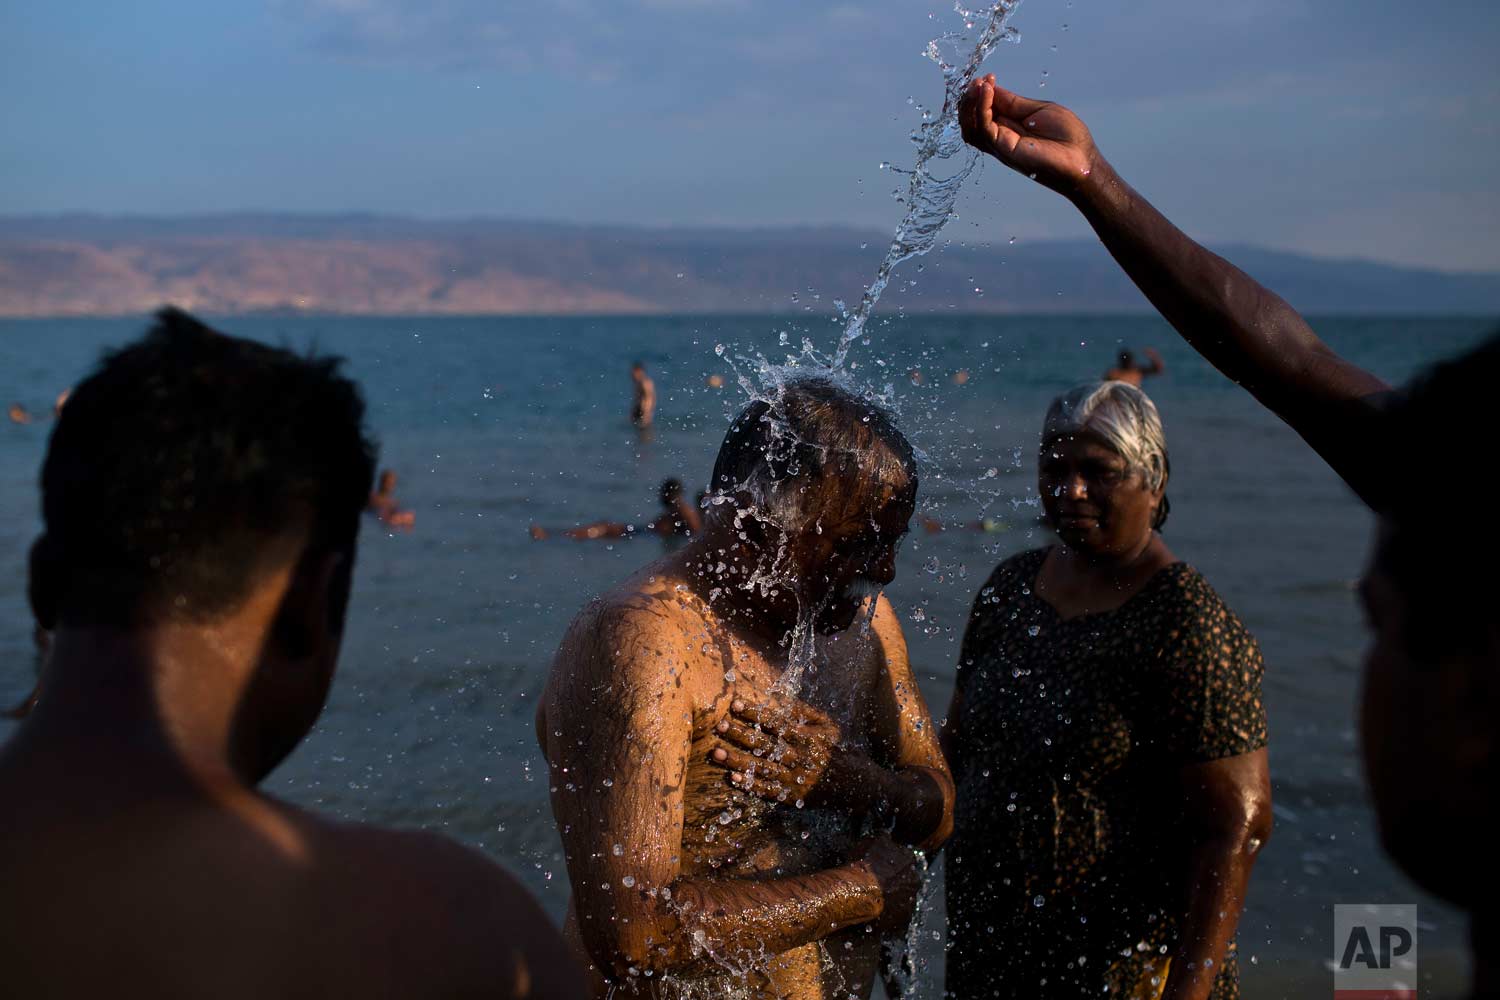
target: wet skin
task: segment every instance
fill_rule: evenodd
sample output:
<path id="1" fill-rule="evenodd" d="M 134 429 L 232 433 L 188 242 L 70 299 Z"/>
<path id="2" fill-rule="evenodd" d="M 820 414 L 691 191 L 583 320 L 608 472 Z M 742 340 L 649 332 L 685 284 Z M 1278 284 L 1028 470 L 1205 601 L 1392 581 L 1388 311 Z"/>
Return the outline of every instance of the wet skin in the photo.
<path id="1" fill-rule="evenodd" d="M 888 580 L 909 508 L 786 540 L 808 598 L 821 600 L 815 656 L 795 701 L 774 690 L 789 665 L 783 638 L 796 621 L 796 603 L 785 593 L 751 599 L 737 587 L 763 552 L 740 542 L 726 516 L 712 518 L 704 536 L 647 567 L 595 601 L 578 616 L 559 649 L 538 719 L 574 891 L 568 930 L 602 976 L 629 988 L 650 982 L 668 996 L 736 991 L 735 995 L 811 998 L 868 994 L 877 964 L 882 922 L 903 919 L 913 891 L 912 852 L 885 838 L 861 841 L 861 819 L 874 812 L 913 844 L 942 838 L 951 820 L 951 789 L 929 714 L 916 689 L 896 615 L 883 598 L 875 605 L 847 593 L 856 579 Z M 755 757 L 757 738 L 797 748 L 772 776 L 770 759 Z M 808 791 L 799 810 L 795 794 L 779 794 L 773 778 Z M 758 766 L 763 780 L 744 780 Z"/>

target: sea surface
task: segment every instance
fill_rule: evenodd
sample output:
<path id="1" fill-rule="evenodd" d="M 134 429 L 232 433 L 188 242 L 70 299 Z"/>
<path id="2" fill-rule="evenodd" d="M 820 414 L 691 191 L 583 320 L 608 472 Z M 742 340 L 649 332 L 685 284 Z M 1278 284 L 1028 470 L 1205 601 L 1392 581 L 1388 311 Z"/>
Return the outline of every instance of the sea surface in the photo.
<path id="1" fill-rule="evenodd" d="M 779 362 L 806 337 L 828 351 L 840 330 L 828 318 L 233 318 L 221 326 L 240 335 L 343 355 L 365 390 L 384 465 L 400 473 L 399 499 L 416 512 L 415 531 L 393 534 L 366 523 L 343 656 L 332 696 L 316 730 L 267 784 L 273 793 L 347 818 L 446 831 L 510 865 L 560 920 L 569 884 L 547 804 L 547 774 L 534 737 L 533 714 L 552 653 L 571 616 L 590 596 L 662 551 L 651 537 L 618 542 L 531 541 L 527 526 L 563 527 L 602 518 L 643 523 L 653 515 L 659 481 L 677 475 L 694 490 L 705 484 L 721 434 L 746 395 L 735 383 L 757 354 Z M 1264 649 L 1277 829 L 1256 869 L 1240 934 L 1244 997 L 1319 997 L 1331 988 L 1333 903 L 1418 902 L 1423 996 L 1452 996 L 1461 981 L 1466 928 L 1458 915 L 1418 891 L 1380 855 L 1360 772 L 1354 727 L 1360 657 L 1366 640 L 1352 590 L 1368 549 L 1373 519 L 1297 436 L 1193 354 L 1159 318 L 907 317 L 875 323 L 851 354 L 856 376 L 893 392 L 901 423 L 925 456 L 919 514 L 950 526 L 940 534 L 913 527 L 889 595 L 904 617 L 914 665 L 935 716 L 946 710 L 963 623 L 974 591 L 999 559 L 1049 540 L 1036 524 L 1034 452 L 1046 402 L 1074 383 L 1100 375 L 1121 346 L 1159 348 L 1168 371 L 1145 386 L 1162 411 L 1173 461 L 1167 540 L 1178 555 L 1198 567 L 1258 636 Z M 36 670 L 25 592 L 26 551 L 39 526 L 36 482 L 56 394 L 79 379 L 107 346 L 122 344 L 145 328 L 141 319 L 0 321 L 0 403 L 20 402 L 41 417 L 29 426 L 0 423 L 0 703 L 21 700 Z M 1313 323 L 1337 351 L 1395 383 L 1475 342 L 1496 324 L 1481 319 L 1324 318 Z M 641 359 L 656 380 L 661 405 L 655 436 L 643 441 L 629 424 L 629 364 Z M 923 928 L 924 996 L 938 996 L 941 907 Z M 962 528 L 988 515 L 1008 528 L 989 533 Z M 1391 455 L 1391 475 L 1404 475 L 1414 456 Z"/>

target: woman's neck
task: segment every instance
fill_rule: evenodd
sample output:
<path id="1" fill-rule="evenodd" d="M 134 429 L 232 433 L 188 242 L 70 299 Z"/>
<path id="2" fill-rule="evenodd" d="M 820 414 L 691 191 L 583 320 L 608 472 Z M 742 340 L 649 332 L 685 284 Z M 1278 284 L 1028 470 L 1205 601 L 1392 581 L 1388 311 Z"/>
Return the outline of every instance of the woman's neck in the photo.
<path id="1" fill-rule="evenodd" d="M 1124 580 L 1132 577 L 1144 567 L 1155 568 L 1165 548 L 1154 531 L 1150 531 L 1135 545 L 1123 552 L 1088 552 L 1070 547 L 1064 543 L 1059 547 L 1073 570 L 1093 576 Z"/>

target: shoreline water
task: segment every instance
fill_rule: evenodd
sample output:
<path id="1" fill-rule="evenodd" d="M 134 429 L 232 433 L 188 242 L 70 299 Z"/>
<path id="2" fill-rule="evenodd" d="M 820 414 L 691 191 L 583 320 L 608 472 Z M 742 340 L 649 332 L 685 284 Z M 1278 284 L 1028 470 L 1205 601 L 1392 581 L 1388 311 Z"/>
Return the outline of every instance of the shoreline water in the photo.
<path id="1" fill-rule="evenodd" d="M 566 903 L 566 877 L 546 803 L 545 768 L 534 746 L 531 716 L 551 652 L 569 618 L 588 596 L 661 551 L 656 541 L 531 543 L 524 530 L 531 521 L 646 520 L 661 478 L 702 483 L 728 416 L 743 401 L 734 388 L 707 389 L 707 374 L 730 374 L 712 350 L 718 342 L 779 357 L 778 332 L 826 343 L 836 325 L 776 316 L 576 319 L 226 318 L 228 331 L 345 354 L 366 388 L 385 463 L 402 473 L 401 501 L 418 512 L 415 532 L 391 536 L 367 521 L 348 637 L 330 707 L 312 737 L 267 784 L 268 791 L 351 818 L 442 830 L 485 849 L 514 868 L 558 918 Z M 953 524 L 993 515 L 1008 531 L 927 533 L 915 525 L 890 594 L 902 614 L 922 688 L 936 717 L 944 713 L 967 604 L 991 567 L 1007 554 L 1047 542 L 1030 505 L 1035 436 L 1047 398 L 1073 382 L 1097 376 L 1121 344 L 1162 349 L 1169 374 L 1145 386 L 1161 407 L 1173 456 L 1171 545 L 1204 573 L 1263 643 L 1278 827 L 1256 872 L 1240 936 L 1245 997 L 1306 996 L 1329 989 L 1333 902 L 1417 902 L 1422 906 L 1424 995 L 1456 993 L 1467 932 L 1457 915 L 1414 891 L 1379 854 L 1358 768 L 1353 722 L 1362 632 L 1351 591 L 1367 545 L 1370 517 L 1297 437 L 1192 354 L 1153 316 L 1101 317 L 908 317 L 881 328 L 876 345 L 851 354 L 855 376 L 895 386 L 901 422 L 927 456 L 920 513 Z M 37 528 L 36 474 L 49 425 L 44 417 L 31 426 L 0 426 L 0 551 L 13 570 L 0 585 L 0 703 L 19 701 L 31 679 L 30 630 L 24 595 L 25 552 Z M 0 321 L 0 397 L 39 412 L 108 345 L 137 336 L 145 320 Z M 1313 319 L 1337 350 L 1394 382 L 1476 340 L 1495 324 L 1477 319 Z M 645 359 L 662 398 L 656 439 L 642 443 L 628 425 L 628 362 Z"/>

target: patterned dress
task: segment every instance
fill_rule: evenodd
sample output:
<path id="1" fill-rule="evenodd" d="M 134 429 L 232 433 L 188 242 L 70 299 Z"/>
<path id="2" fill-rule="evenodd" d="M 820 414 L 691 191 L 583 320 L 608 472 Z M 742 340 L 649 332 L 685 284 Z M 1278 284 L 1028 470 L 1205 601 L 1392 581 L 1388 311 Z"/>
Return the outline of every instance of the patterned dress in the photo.
<path id="1" fill-rule="evenodd" d="M 1120 609 L 1063 619 L 1033 591 L 1046 549 L 1013 556 L 998 567 L 976 597 L 956 674 L 960 703 L 955 753 L 958 794 L 955 832 L 946 849 L 949 936 L 946 994 L 954 998 L 1153 997 L 1160 991 L 1186 897 L 1185 881 L 1190 845 L 1181 821 L 1175 773 L 1182 765 L 1248 753 L 1266 745 L 1266 720 L 1261 695 L 1263 664 L 1256 641 L 1197 571 L 1182 562 L 1163 568 Z M 1231 946 L 1212 992 L 1215 1000 L 1238 997 L 1238 971 Z"/>

